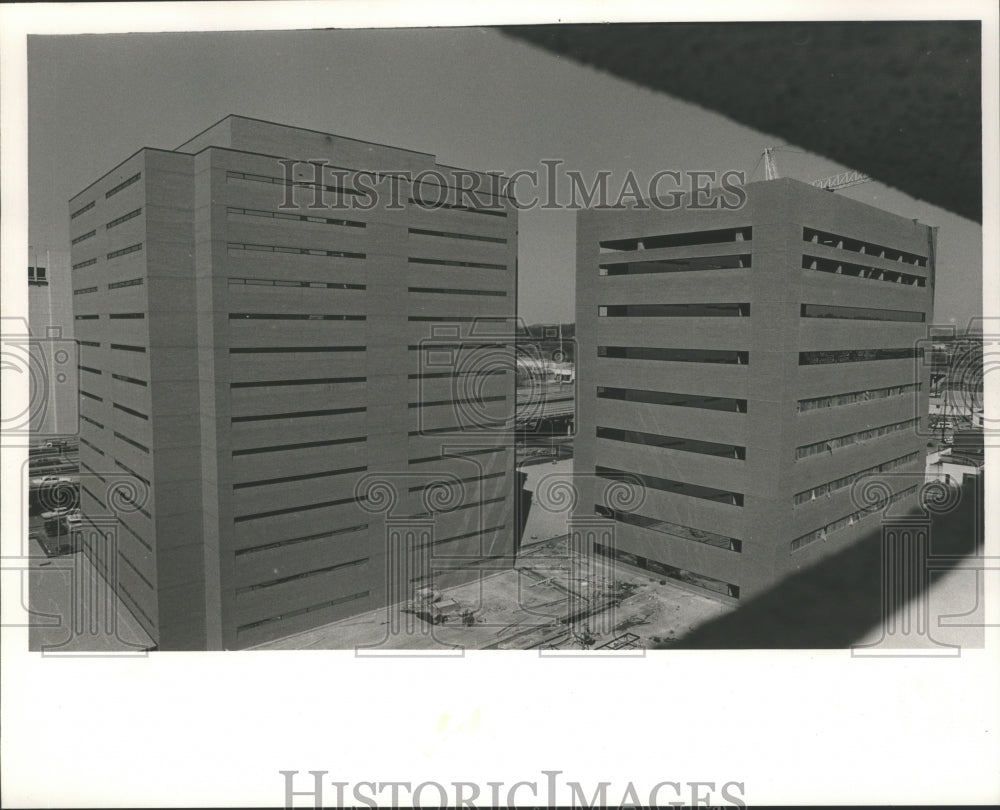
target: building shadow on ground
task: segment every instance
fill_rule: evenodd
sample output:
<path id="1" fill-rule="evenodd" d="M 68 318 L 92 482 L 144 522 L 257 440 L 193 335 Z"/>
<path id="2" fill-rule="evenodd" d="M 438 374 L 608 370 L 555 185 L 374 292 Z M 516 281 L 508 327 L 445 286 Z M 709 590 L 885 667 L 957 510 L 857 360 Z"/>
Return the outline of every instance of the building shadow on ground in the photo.
<path id="1" fill-rule="evenodd" d="M 752 599 L 732 612 L 703 624 L 681 639 L 658 648 L 685 649 L 845 649 L 856 643 L 883 622 L 882 524 L 876 523 L 871 531 L 849 548 L 825 558 L 812 567 L 791 575 L 767 592 Z M 958 506 L 952 512 L 932 516 L 929 551 L 935 572 L 946 572 L 964 558 L 979 553 L 984 542 L 983 483 L 981 477 L 965 481 Z M 916 508 L 909 514 L 920 514 Z"/>

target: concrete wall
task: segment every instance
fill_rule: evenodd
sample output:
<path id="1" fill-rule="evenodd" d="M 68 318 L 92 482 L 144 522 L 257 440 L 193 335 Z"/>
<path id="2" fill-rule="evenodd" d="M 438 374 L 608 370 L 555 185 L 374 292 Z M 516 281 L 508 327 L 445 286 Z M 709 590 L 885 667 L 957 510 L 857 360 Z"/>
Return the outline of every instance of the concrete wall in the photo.
<path id="1" fill-rule="evenodd" d="M 126 600 L 163 649 L 244 647 L 407 598 L 415 584 L 463 582 L 478 566 L 510 565 L 514 546 L 513 457 L 505 430 L 476 424 L 514 422 L 513 319 L 516 313 L 516 211 L 502 198 L 498 209 L 484 214 L 446 183 L 429 197 L 446 205 L 429 210 L 413 204 L 410 185 L 377 176 L 376 172 L 438 170 L 431 156 L 231 116 L 184 145 L 193 154 L 144 150 L 73 199 L 70 212 L 96 204 L 71 220 L 74 238 L 96 232 L 74 245 L 75 284 L 99 287 L 77 301 L 91 372 L 82 372 L 92 394 L 81 452 L 96 471 L 120 461 L 148 481 L 154 494 L 143 512 L 125 517 L 134 532 L 124 544 Z M 366 171 L 363 206 L 338 205 L 335 193 L 318 206 L 312 188 L 296 186 L 289 201 L 281 156 L 328 162 L 332 168 Z M 384 509 L 361 488 L 364 476 L 379 476 L 394 492 L 394 508 Z M 460 478 L 442 503 L 424 500 L 425 487 Z M 84 501 L 87 513 L 109 511 L 96 479 Z M 141 214 L 108 230 L 106 222 L 141 206 Z M 320 183 L 362 187 L 327 170 Z M 504 363 L 508 370 L 481 378 L 467 372 Z M 296 168 L 296 183 L 316 181 L 312 165 Z M 107 191 L 138 172 L 141 179 L 106 198 Z M 112 259 L 107 254 L 134 243 L 143 249 Z M 109 320 L 118 308 L 144 317 Z M 108 284 L 136 278 L 141 284 L 109 289 Z M 113 381 L 112 372 L 140 382 Z"/>
<path id="2" fill-rule="evenodd" d="M 802 366 L 800 352 L 915 347 L 932 316 L 933 274 L 932 232 L 928 228 L 795 181 L 784 180 L 749 185 L 747 204 L 738 210 L 589 210 L 578 217 L 578 271 L 577 294 L 579 409 L 576 472 L 581 476 L 581 512 L 600 504 L 606 481 L 584 477 L 600 466 L 735 494 L 729 502 L 646 488 L 644 503 L 633 510 L 640 516 L 677 525 L 658 529 L 615 521 L 618 547 L 627 553 L 720 581 L 711 587 L 742 599 L 762 591 L 790 570 L 811 563 L 861 535 L 861 523 L 830 533 L 826 543 L 803 543 L 792 552 L 792 541 L 855 511 L 848 486 L 818 501 L 794 505 L 797 492 L 911 453 L 919 456 L 900 471 L 923 469 L 923 441 L 912 428 L 797 459 L 799 447 L 906 420 L 926 419 L 927 374 L 922 362 L 910 358 Z M 601 305 L 739 303 L 749 307 L 740 317 L 601 317 Z M 597 426 L 734 446 L 734 456 L 724 457 L 596 437 Z M 598 346 L 746 352 L 735 362 L 683 362 L 598 356 Z M 717 396 L 746 403 L 728 411 L 597 397 L 597 386 L 688 395 L 690 400 Z M 923 278 L 924 287 L 803 269 L 803 255 L 813 255 Z M 922 392 L 799 413 L 799 399 L 922 382 Z M 804 242 L 804 227 L 906 252 L 912 261 L 898 261 L 833 246 Z M 802 317 L 802 304 L 903 311 L 911 321 L 886 320 L 884 314 L 868 312 L 879 320 Z M 705 262 L 717 256 L 723 268 L 616 274 L 627 263 L 665 261 Z M 647 238 L 642 243 L 620 242 L 602 251 L 600 242 L 697 233 L 680 246 Z M 678 526 L 738 540 L 728 548 L 701 542 Z M 927 258 L 926 267 L 910 263 L 918 256 Z"/>

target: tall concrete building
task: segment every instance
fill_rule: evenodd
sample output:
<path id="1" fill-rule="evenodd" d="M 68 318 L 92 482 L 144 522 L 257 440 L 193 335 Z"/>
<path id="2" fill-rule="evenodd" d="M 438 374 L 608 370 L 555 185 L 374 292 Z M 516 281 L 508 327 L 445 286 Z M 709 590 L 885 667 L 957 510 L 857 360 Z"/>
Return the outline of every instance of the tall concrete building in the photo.
<path id="1" fill-rule="evenodd" d="M 879 525 L 851 493 L 855 482 L 870 474 L 882 474 L 897 500 L 913 497 L 924 470 L 926 445 L 916 428 L 926 426 L 930 367 L 922 362 L 920 344 L 933 315 L 935 229 L 791 179 L 746 185 L 745 205 L 704 210 L 588 210 L 578 215 L 577 304 L 579 426 L 575 452 L 582 507 L 614 520 L 614 548 L 595 549 L 699 591 L 738 601 L 762 592 L 788 573 L 842 549 Z M 626 513 L 600 501 L 599 482 L 625 476 L 643 485 L 643 502 Z"/>
<path id="2" fill-rule="evenodd" d="M 85 545 L 161 649 L 239 649 L 404 599 L 416 584 L 460 580 L 478 566 L 510 565 L 513 551 L 513 452 L 505 441 L 514 406 L 513 320 L 516 309 L 517 216 L 498 177 L 443 167 L 427 154 L 231 115 L 172 151 L 144 147 L 70 200 L 75 324 L 80 350 L 82 507 Z"/>

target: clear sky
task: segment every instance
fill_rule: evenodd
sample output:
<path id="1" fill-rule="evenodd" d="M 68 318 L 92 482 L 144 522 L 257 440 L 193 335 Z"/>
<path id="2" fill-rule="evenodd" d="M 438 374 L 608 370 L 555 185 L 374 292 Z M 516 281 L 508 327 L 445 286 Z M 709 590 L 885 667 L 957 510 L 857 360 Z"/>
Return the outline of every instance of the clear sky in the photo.
<path id="1" fill-rule="evenodd" d="M 431 153 L 443 164 L 488 171 L 542 170 L 541 160 L 557 159 L 591 179 L 599 169 L 612 171 L 611 188 L 616 192 L 630 169 L 643 179 L 660 170 L 745 170 L 749 178 L 764 146 L 783 146 L 782 139 L 738 125 L 716 114 L 614 78 L 486 29 L 378 30 L 62 36 L 29 38 L 30 241 L 34 250 L 68 251 L 68 198 L 142 146 L 172 149 L 230 112 Z M 981 311 L 981 226 L 874 182 L 837 192 L 940 228 L 935 321 L 962 325 Z M 574 320 L 575 219 L 571 211 L 529 210 L 519 216 L 519 309 L 527 323 Z M 846 168 L 800 150 L 776 153 L 781 175 L 809 181 Z"/>

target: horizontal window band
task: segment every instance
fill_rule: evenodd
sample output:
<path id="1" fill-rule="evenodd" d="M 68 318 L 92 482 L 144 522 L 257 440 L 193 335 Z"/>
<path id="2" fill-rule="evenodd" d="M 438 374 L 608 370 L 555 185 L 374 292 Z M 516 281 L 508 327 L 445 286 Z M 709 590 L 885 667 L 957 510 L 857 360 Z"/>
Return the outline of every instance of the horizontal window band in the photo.
<path id="1" fill-rule="evenodd" d="M 151 544 L 147 541 L 133 529 L 124 522 L 119 515 L 118 521 L 118 525 L 124 529 L 130 535 L 135 539 L 149 552 L 153 551 Z"/>
<path id="2" fill-rule="evenodd" d="M 288 288 L 300 288 L 348 290 L 366 290 L 368 285 L 357 283 L 330 282 L 260 278 L 240 277 L 228 277 L 228 286 L 262 286 Z"/>
<path id="3" fill-rule="evenodd" d="M 495 422 L 477 423 L 467 426 L 455 425 L 455 426 L 427 429 L 412 430 L 408 432 L 408 437 L 419 437 L 424 436 L 454 434 L 473 433 L 488 429 L 502 429 L 509 426 L 507 422 Z"/>
<path id="4" fill-rule="evenodd" d="M 653 559 L 640 556 L 623 550 L 606 547 L 596 541 L 593 545 L 594 552 L 616 560 L 703 590 L 738 599 L 740 594 L 740 586 L 717 579 L 704 574 L 671 566 Z"/>
<path id="5" fill-rule="evenodd" d="M 411 409 L 457 404 L 478 404 L 482 403 L 506 401 L 507 397 L 503 395 L 497 395 L 499 396 L 459 399 L 426 401 L 414 402 L 408 403 L 407 407 Z"/>
<path id="6" fill-rule="evenodd" d="M 648 304 L 602 305 L 598 307 L 598 317 L 750 317 L 750 303 L 692 303 L 690 304 Z"/>
<path id="7" fill-rule="evenodd" d="M 797 410 L 801 412 L 828 407 L 837 407 L 864 402 L 873 401 L 917 392 L 921 390 L 922 383 L 914 383 L 842 393 L 804 399 L 797 401 Z"/>
<path id="8" fill-rule="evenodd" d="M 444 544 L 455 542 L 477 536 L 484 536 L 506 529 L 506 524 L 501 524 L 496 526 L 471 531 L 445 538 L 435 539 L 425 543 L 415 544 L 412 546 L 413 550 L 434 547 Z"/>
<path id="9" fill-rule="evenodd" d="M 107 509 L 106 504 L 103 499 L 99 497 L 88 487 L 84 484 L 80 484 L 82 491 L 86 493 L 102 507 L 102 509 Z"/>
<path id="10" fill-rule="evenodd" d="M 729 255 L 663 260 L 652 260 L 633 262 L 599 264 L 599 275 L 604 276 L 635 275 L 703 271 L 725 269 L 746 269 L 752 267 L 752 257 L 749 253 Z"/>
<path id="11" fill-rule="evenodd" d="M 141 179 L 141 172 L 135 174 L 106 192 L 105 197 L 109 198 L 115 195 L 127 187 L 137 182 Z"/>
<path id="12" fill-rule="evenodd" d="M 918 486 L 912 486 L 894 494 L 884 502 L 854 512 L 815 530 L 792 540 L 790 544 L 790 551 L 793 552 L 818 540 L 825 539 L 830 535 L 845 528 L 852 526 L 868 517 L 884 512 L 887 507 L 892 505 L 907 497 L 913 496 L 917 492 Z"/>
<path id="13" fill-rule="evenodd" d="M 121 224 L 139 216 L 142 211 L 141 207 L 110 221 L 105 225 L 105 229 L 109 230 Z"/>
<path id="14" fill-rule="evenodd" d="M 148 383 L 146 381 L 136 378 L 124 375 L 113 373 L 112 378 L 119 381 L 125 382 L 143 387 L 148 387 Z"/>
<path id="15" fill-rule="evenodd" d="M 920 418 L 912 418 L 888 424 L 814 442 L 796 447 L 796 459 L 804 458 L 826 452 L 831 453 L 841 448 L 854 446 L 911 429 L 915 431 L 920 422 Z"/>
<path id="16" fill-rule="evenodd" d="M 463 349 L 471 351 L 485 349 L 506 349 L 514 352 L 515 343 L 505 343 L 478 342 L 474 340 L 469 340 L 462 343 L 453 343 L 435 342 L 439 339 L 434 339 L 428 339 L 422 344 L 411 344 L 407 347 L 409 351 L 436 351 L 444 349 Z M 441 341 L 446 338 L 440 338 Z"/>
<path id="17" fill-rule="evenodd" d="M 507 297 L 507 292 L 503 291 L 447 288 L 420 287 L 409 287 L 408 292 L 412 294 L 428 294 L 449 295 L 472 296 Z"/>
<path id="18" fill-rule="evenodd" d="M 125 555 L 123 551 L 119 549 L 118 553 L 119 557 L 140 579 L 152 592 L 155 588 L 151 582 L 143 575 L 132 561 Z"/>
<path id="19" fill-rule="evenodd" d="M 419 513 L 405 516 L 410 519 L 422 519 L 432 517 L 436 515 L 450 514 L 461 511 L 465 511 L 479 507 L 483 507 L 502 502 L 507 500 L 506 496 L 499 496 L 466 504 L 462 504 L 457 506 L 444 508 L 438 510 Z"/>
<path id="20" fill-rule="evenodd" d="M 146 622 L 145 627 L 148 630 L 157 627 L 157 623 L 153 621 L 136 599 L 126 588 L 123 584 L 118 583 L 118 591 L 126 598 L 125 600 L 128 604 L 130 610 L 137 611 Z"/>
<path id="21" fill-rule="evenodd" d="M 269 218 L 278 220 L 302 222 L 363 229 L 366 228 L 366 223 L 352 220 L 322 217 L 264 210 L 227 207 L 227 215 L 244 216 L 259 218 Z"/>
<path id="22" fill-rule="evenodd" d="M 509 374 L 512 369 L 486 369 L 480 370 L 471 370 L 451 372 L 442 372 L 416 373 L 408 374 L 408 379 L 412 380 L 429 379 L 459 378 L 469 376 L 474 376 L 478 379 L 479 378 L 490 376 L 503 376 Z"/>
<path id="23" fill-rule="evenodd" d="M 456 479 L 446 478 L 431 482 L 408 487 L 408 493 L 421 492 L 432 487 L 448 487 L 457 486 L 468 483 L 474 483 L 506 477 L 506 470 L 483 475 L 479 475 Z"/>
<path id="24" fill-rule="evenodd" d="M 478 269 L 507 270 L 508 268 L 506 264 L 461 261 L 441 259 L 423 258 L 410 257 L 407 262 L 412 264 L 432 266 L 455 267 L 460 267 Z"/>
<path id="25" fill-rule="evenodd" d="M 272 587 L 340 570 L 366 565 L 369 561 L 368 557 L 358 559 L 336 564 L 313 570 L 237 588 L 235 593 L 238 595 Z"/>
<path id="26" fill-rule="evenodd" d="M 260 244 L 240 243 L 227 243 L 227 249 L 233 251 L 282 253 L 283 254 L 358 259 L 366 259 L 366 254 L 361 252 L 343 251 L 301 247 L 277 246 Z"/>
<path id="27" fill-rule="evenodd" d="M 272 542 L 262 545 L 249 547 L 235 550 L 235 556 L 238 557 L 253 554 L 306 542 L 310 542 L 363 531 L 368 529 L 369 523 L 357 525 L 309 535 Z"/>
<path id="28" fill-rule="evenodd" d="M 74 219 L 86 212 L 93 209 L 97 203 L 95 201 L 91 201 L 91 202 L 85 205 L 71 214 L 69 218 Z"/>
<path id="29" fill-rule="evenodd" d="M 340 194 L 346 194 L 354 196 L 368 196 L 367 192 L 362 192 L 349 187 L 329 185 L 315 182 L 303 181 L 289 181 L 284 177 L 278 177 L 233 171 L 226 171 L 227 180 L 239 180 L 297 188 L 301 188 L 316 191 L 328 191 Z"/>
<path id="30" fill-rule="evenodd" d="M 137 243 L 129 246 L 106 254 L 108 260 L 133 253 L 138 252 L 143 250 L 143 243 Z"/>
<path id="31" fill-rule="evenodd" d="M 287 412 L 272 414 L 267 414 L 248 416 L 235 416 L 231 418 L 231 423 L 238 423 L 284 419 L 307 418 L 323 416 L 340 415 L 358 413 L 364 413 L 367 409 L 364 405 L 355 407 L 349 407 L 308 411 Z"/>
<path id="32" fill-rule="evenodd" d="M 922 348 L 902 347 L 903 348 L 874 349 L 834 350 L 803 352 L 799 352 L 799 365 L 816 365 L 906 359 L 913 359 L 924 356 Z"/>
<path id="33" fill-rule="evenodd" d="M 417 465 L 437 461 L 454 459 L 487 454 L 491 454 L 508 451 L 508 447 L 497 447 L 475 450 L 465 450 L 458 452 L 418 458 L 412 458 L 408 460 L 408 465 Z"/>
<path id="34" fill-rule="evenodd" d="M 367 471 L 367 465 L 353 467 L 287 476 L 237 483 L 233 484 L 233 489 L 238 490 L 257 487 L 276 485 L 301 481 L 333 477 Z"/>
<path id="35" fill-rule="evenodd" d="M 88 440 L 81 436 L 80 439 L 79 437 L 80 442 L 92 450 L 103 456 L 106 455 L 105 451 L 101 449 Z"/>
<path id="36" fill-rule="evenodd" d="M 81 468 L 86 470 L 98 479 L 103 483 L 106 483 L 106 478 L 85 462 L 81 460 L 79 463 Z"/>
<path id="37" fill-rule="evenodd" d="M 354 377 L 322 378 L 308 378 L 284 380 L 230 382 L 230 388 L 234 389 L 247 388 L 262 388 L 277 387 L 300 386 L 366 383 L 368 377 L 360 376 Z"/>
<path id="38" fill-rule="evenodd" d="M 415 195 L 409 198 L 408 202 L 419 207 L 424 210 L 435 210 L 439 209 L 454 210 L 478 214 L 487 215 L 504 218 L 508 216 L 506 210 L 501 210 L 486 208 L 479 208 L 437 201 L 424 200 Z"/>
<path id="39" fill-rule="evenodd" d="M 116 289 L 133 286 L 140 286 L 144 284 L 144 278 L 136 278 L 120 282 L 110 283 L 106 286 L 108 290 Z"/>
<path id="40" fill-rule="evenodd" d="M 351 346 L 335 346 L 331 347 L 311 346 L 271 347 L 242 347 L 229 349 L 229 354 L 285 354 L 308 353 L 342 353 L 365 352 L 366 346 L 353 345 Z"/>
<path id="41" fill-rule="evenodd" d="M 464 323 L 499 324 L 505 324 L 509 321 L 513 320 L 513 316 L 503 317 L 479 316 L 451 316 L 445 315 L 435 316 L 410 316 L 406 319 L 410 322 Z"/>
<path id="42" fill-rule="evenodd" d="M 699 529 L 649 517 L 630 512 L 623 512 L 599 505 L 595 505 L 595 514 L 623 523 L 644 528 L 684 540 L 740 553 L 742 552 L 742 540 Z"/>
<path id="43" fill-rule="evenodd" d="M 679 407 L 690 407 L 739 413 L 746 413 L 748 400 L 742 399 L 656 391 L 597 386 L 597 398 Z"/>
<path id="44" fill-rule="evenodd" d="M 900 261 L 923 267 L 926 263 L 927 259 L 923 256 L 892 248 L 806 227 L 804 227 L 802 234 L 803 241 L 835 248 L 894 261 Z"/>
<path id="45" fill-rule="evenodd" d="M 475 241 L 499 244 L 507 244 L 507 238 L 467 234 L 463 233 L 431 230 L 427 229 L 413 228 L 408 228 L 408 233 L 414 235 L 470 241 Z"/>
<path id="46" fill-rule="evenodd" d="M 897 270 L 858 264 L 832 259 L 803 255 L 802 260 L 802 269 L 817 271 L 845 277 L 873 280 L 922 288 L 926 286 L 927 281 L 926 277 L 902 272 Z"/>
<path id="47" fill-rule="evenodd" d="M 744 502 L 744 497 L 742 493 L 734 492 L 638 473 L 597 466 L 594 471 L 597 476 L 610 480 L 631 483 L 631 479 L 636 479 L 647 487 L 669 493 L 683 495 L 730 505 L 742 507 Z"/>
<path id="48" fill-rule="evenodd" d="M 841 490 L 849 486 L 859 479 L 865 476 L 889 471 L 911 463 L 919 458 L 919 453 L 914 452 L 866 468 L 842 477 L 796 493 L 792 502 L 796 506 L 815 500 L 820 496 L 827 495 L 833 492 Z"/>
<path id="49" fill-rule="evenodd" d="M 368 500 L 365 498 L 348 497 L 346 498 L 330 500 L 307 505 L 234 516 L 234 524 L 248 521 L 317 510 L 350 504 L 358 504 Z"/>
<path id="50" fill-rule="evenodd" d="M 266 453 L 290 451 L 318 447 L 362 443 L 367 442 L 367 436 L 322 440 L 279 445 L 272 445 L 231 451 L 233 457 Z"/>
<path id="51" fill-rule="evenodd" d="M 653 235 L 621 239 L 605 240 L 599 243 L 601 249 L 608 251 L 621 251 L 626 252 L 676 247 L 685 247 L 714 244 L 750 241 L 752 237 L 752 227 L 740 227 L 681 233 Z"/>
<path id="52" fill-rule="evenodd" d="M 746 447 L 735 445 L 656 434 L 633 430 L 626 430 L 608 427 L 598 426 L 596 430 L 596 438 L 635 444 L 663 449 L 680 451 L 740 460 L 746 458 Z"/>
<path id="53" fill-rule="evenodd" d="M 117 438 L 142 451 L 148 454 L 150 452 L 148 447 L 116 431 L 112 434 Z"/>
<path id="54" fill-rule="evenodd" d="M 115 458 L 114 462 L 116 466 L 132 475 L 148 487 L 151 486 L 150 480 L 146 477 L 140 474 L 124 463 Z"/>
<path id="55" fill-rule="evenodd" d="M 116 409 L 146 421 L 149 421 L 149 416 L 141 412 L 114 402 L 113 401 L 112 406 L 115 410 Z"/>
<path id="56" fill-rule="evenodd" d="M 314 605 L 286 612 L 280 615 L 261 620 L 244 625 L 237 626 L 237 635 L 255 629 L 320 610 L 339 605 L 368 598 L 371 593 L 367 590 L 336 598 Z"/>
<path id="57" fill-rule="evenodd" d="M 270 313 L 229 313 L 229 320 L 279 320 L 302 321 L 366 321 L 366 315 L 348 314 L 292 314 Z"/>
<path id="58" fill-rule="evenodd" d="M 685 362 L 745 365 L 749 364 L 749 352 L 736 350 L 712 350 L 669 348 L 605 346 L 597 346 L 597 353 L 599 358 L 646 360 L 669 362 Z"/>
<path id="59" fill-rule="evenodd" d="M 925 313 L 920 311 L 911 311 L 826 305 L 820 304 L 801 304 L 800 316 L 804 318 L 819 318 L 906 322 L 921 323 L 925 322 Z"/>

